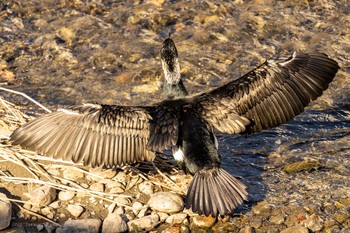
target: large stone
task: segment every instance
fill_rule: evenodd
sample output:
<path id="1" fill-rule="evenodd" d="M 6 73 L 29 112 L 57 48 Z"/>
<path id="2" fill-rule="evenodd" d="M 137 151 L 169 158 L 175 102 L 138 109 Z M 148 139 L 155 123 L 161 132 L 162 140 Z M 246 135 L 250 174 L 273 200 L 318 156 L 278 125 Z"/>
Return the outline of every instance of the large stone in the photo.
<path id="1" fill-rule="evenodd" d="M 128 230 L 128 226 L 121 216 L 120 214 L 112 213 L 111 213 L 104 219 L 102 227 L 102 233 L 117 233 L 124 232 Z"/>
<path id="2" fill-rule="evenodd" d="M 148 203 L 151 209 L 162 212 L 171 213 L 176 213 L 181 211 L 184 207 L 184 203 L 181 196 L 177 194 L 169 192 L 158 192 L 154 194 L 153 194 L 149 200 Z"/>
<path id="3" fill-rule="evenodd" d="M 8 227 L 9 227 L 11 221 L 12 213 L 12 205 L 10 201 L 6 200 L 7 198 L 6 194 L 0 193 L 0 230 L 2 230 Z"/>
<path id="4" fill-rule="evenodd" d="M 102 222 L 98 219 L 81 219 L 77 220 L 67 220 L 62 227 L 57 228 L 56 233 L 98 233 Z"/>
<path id="5" fill-rule="evenodd" d="M 30 194 L 30 202 L 40 205 L 46 206 L 47 205 L 48 205 L 55 200 L 56 196 L 56 191 L 54 188 L 47 186 L 43 186 L 33 190 Z"/>
<path id="6" fill-rule="evenodd" d="M 154 226 L 158 225 L 159 221 L 159 216 L 156 214 L 152 214 L 142 218 L 129 221 L 127 224 L 129 228 L 130 231 L 136 231 L 136 232 L 144 230 L 153 228 Z"/>

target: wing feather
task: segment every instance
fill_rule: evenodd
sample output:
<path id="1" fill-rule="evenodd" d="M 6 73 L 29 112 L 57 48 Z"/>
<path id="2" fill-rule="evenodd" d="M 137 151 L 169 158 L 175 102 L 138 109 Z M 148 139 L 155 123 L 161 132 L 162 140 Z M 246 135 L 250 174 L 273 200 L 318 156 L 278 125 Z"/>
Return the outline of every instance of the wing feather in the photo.
<path id="1" fill-rule="evenodd" d="M 319 97 L 333 79 L 339 68 L 338 64 L 326 55 L 321 53 L 312 53 L 308 54 L 294 54 L 286 58 L 267 61 L 245 75 L 209 92 L 193 97 L 194 102 L 193 106 L 202 117 L 220 131 L 226 133 L 252 133 L 280 125 L 291 119 L 302 112 L 307 105 L 313 100 Z M 245 124 L 243 128 L 241 124 Z"/>
<path id="2" fill-rule="evenodd" d="M 81 106 L 74 107 L 67 110 L 60 110 L 40 117 L 23 125 L 12 133 L 11 138 L 14 144 L 18 144 L 25 148 L 33 150 L 56 159 L 71 160 L 74 162 L 82 162 L 86 165 L 96 166 L 111 167 L 138 162 L 146 160 L 153 160 L 155 155 L 154 151 L 149 151 L 149 148 L 153 148 L 157 151 L 161 151 L 167 148 L 171 148 L 173 142 L 177 142 L 178 130 L 178 116 L 174 111 L 163 109 L 165 107 L 161 105 L 154 107 L 132 107 L 109 105 L 86 104 Z M 151 142 L 149 138 L 153 138 Z"/>

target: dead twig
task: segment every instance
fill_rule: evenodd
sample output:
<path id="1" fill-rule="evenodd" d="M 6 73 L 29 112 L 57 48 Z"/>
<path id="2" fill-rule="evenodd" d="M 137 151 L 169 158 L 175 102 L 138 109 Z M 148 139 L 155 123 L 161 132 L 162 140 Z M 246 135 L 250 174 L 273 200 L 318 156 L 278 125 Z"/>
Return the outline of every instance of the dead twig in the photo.
<path id="1" fill-rule="evenodd" d="M 1 87 L 0 86 L 0 90 L 1 90 L 12 93 L 20 95 L 26 98 L 31 101 L 35 104 L 37 105 L 49 113 L 53 112 L 47 108 L 27 95 L 26 94 L 22 92 L 16 91 L 9 89 Z"/>

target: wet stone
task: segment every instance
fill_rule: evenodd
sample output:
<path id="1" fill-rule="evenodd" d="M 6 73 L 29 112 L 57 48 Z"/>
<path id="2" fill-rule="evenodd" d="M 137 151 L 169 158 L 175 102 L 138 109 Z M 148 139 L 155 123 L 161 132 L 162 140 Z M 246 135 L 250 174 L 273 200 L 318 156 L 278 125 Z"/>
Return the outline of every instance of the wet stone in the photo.
<path id="1" fill-rule="evenodd" d="M 303 225 L 309 229 L 313 232 L 314 232 L 322 230 L 323 227 L 321 223 L 322 221 L 319 216 L 318 216 L 314 214 L 312 215 L 307 219 L 303 221 Z"/>
<path id="2" fill-rule="evenodd" d="M 82 233 L 80 232 L 89 233 L 98 233 L 102 222 L 98 219 L 80 219 L 78 220 L 67 220 L 62 227 L 57 228 L 56 233 Z"/>
<path id="3" fill-rule="evenodd" d="M 256 206 L 254 206 L 252 210 L 254 214 L 258 215 L 264 213 L 269 213 L 271 209 L 271 205 L 268 203 L 264 201 L 263 202 L 259 202 Z"/>
<path id="4" fill-rule="evenodd" d="M 260 216 L 253 216 L 250 221 L 250 226 L 251 226 L 257 229 L 258 228 L 262 225 L 262 217 Z"/>
<path id="5" fill-rule="evenodd" d="M 290 164 L 286 165 L 283 169 L 286 173 L 292 173 L 299 172 L 301 171 L 319 167 L 321 165 L 316 161 L 300 161 L 302 162 L 297 162 Z"/>
<path id="6" fill-rule="evenodd" d="M 102 233 L 114 233 L 125 232 L 128 230 L 128 226 L 127 224 L 121 216 L 120 214 L 119 214 L 114 213 L 110 214 L 104 219 L 102 227 Z"/>
<path id="7" fill-rule="evenodd" d="M 270 222 L 270 223 L 278 225 L 281 224 L 285 221 L 284 216 L 281 210 L 279 209 L 273 209 L 272 213 L 269 220 Z"/>
<path id="8" fill-rule="evenodd" d="M 307 228 L 302 226 L 292 226 L 294 227 L 290 227 L 285 229 L 280 232 L 281 233 L 307 233 L 309 232 Z"/>
<path id="9" fill-rule="evenodd" d="M 148 204 L 152 210 L 169 213 L 176 213 L 184 209 L 184 203 L 181 196 L 177 194 L 168 192 L 157 192 L 151 196 L 148 202 Z"/>
<path id="10" fill-rule="evenodd" d="M 8 199 L 7 198 L 6 194 L 0 193 L 0 230 L 2 230 L 10 226 L 12 214 L 12 205 L 10 201 L 4 199 Z"/>

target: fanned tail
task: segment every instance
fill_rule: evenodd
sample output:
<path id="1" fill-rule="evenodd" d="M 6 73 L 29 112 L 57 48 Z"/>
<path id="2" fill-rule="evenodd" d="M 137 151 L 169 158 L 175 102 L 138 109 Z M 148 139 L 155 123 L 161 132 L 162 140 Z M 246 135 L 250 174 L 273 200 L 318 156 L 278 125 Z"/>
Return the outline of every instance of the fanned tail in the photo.
<path id="1" fill-rule="evenodd" d="M 222 215 L 226 215 L 233 212 L 243 201 L 247 199 L 247 195 L 246 186 L 234 177 L 221 168 L 213 168 L 211 169 L 204 169 L 197 172 L 194 176 L 186 197 L 186 208 L 190 209 L 194 212 L 208 216 L 211 215 L 215 218 L 218 214 Z"/>

